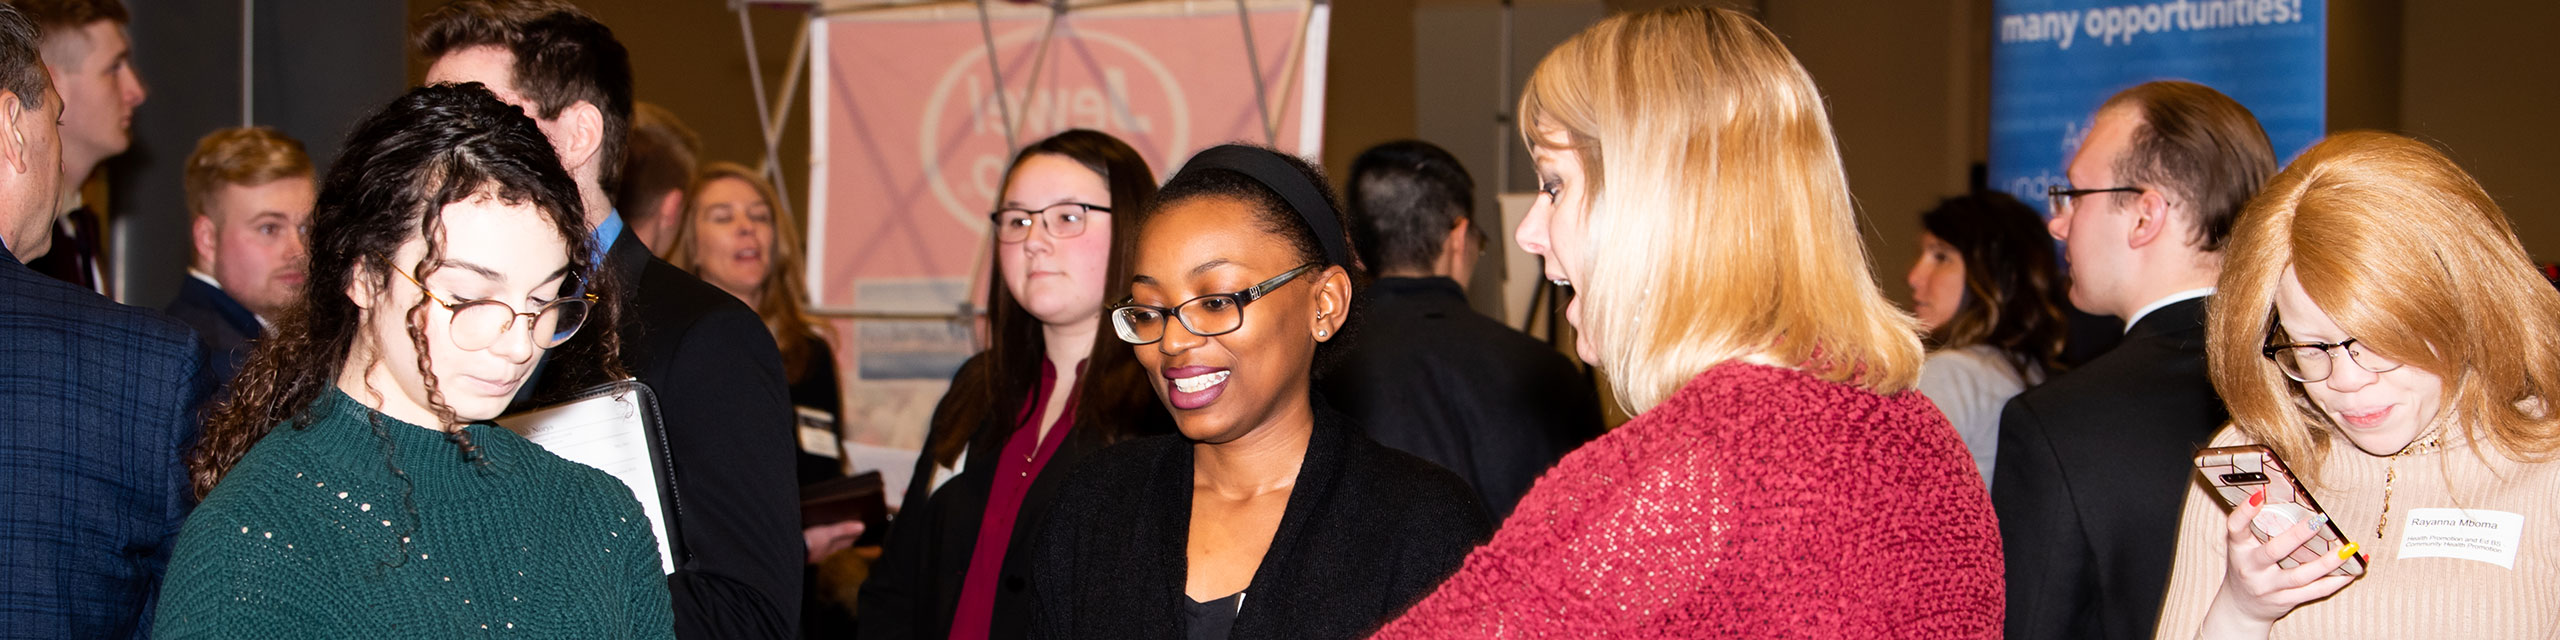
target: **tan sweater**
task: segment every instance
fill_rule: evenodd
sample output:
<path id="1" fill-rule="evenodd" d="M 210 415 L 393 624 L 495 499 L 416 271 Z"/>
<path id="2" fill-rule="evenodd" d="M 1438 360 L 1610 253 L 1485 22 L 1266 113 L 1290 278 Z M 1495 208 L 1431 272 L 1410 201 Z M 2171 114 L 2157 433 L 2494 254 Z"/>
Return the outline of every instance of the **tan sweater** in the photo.
<path id="1" fill-rule="evenodd" d="M 2371 560 L 2369 572 L 2329 598 L 2302 605 L 2274 624 L 2271 639 L 2413 638 L 2560 638 L 2560 462 L 2518 463 L 2490 450 L 2485 465 L 2469 443 L 2450 441 L 2436 453 L 2401 455 L 2396 465 L 2339 441 L 2326 458 L 2321 480 L 2306 480 L 2314 497 Z M 2191 639 L 2221 587 L 2227 563 L 2223 533 L 2228 513 L 2197 478 L 2185 502 L 2178 546 L 2156 639 Z M 2405 547 L 2414 509 L 2469 508 L 2478 517 L 2499 518 L 2493 511 L 2519 515 L 2522 524 L 2510 568 L 2474 559 L 2419 557 L 2421 549 L 2471 545 L 2427 544 L 2438 531 L 2470 536 L 2495 535 L 2480 526 L 2448 526 L 2444 517 L 2421 522 L 2420 547 Z M 2396 466 L 2387 527 L 2377 544 L 2374 529 L 2382 517 L 2386 466 Z M 2255 443 L 2237 430 L 2227 427 L 2213 439 L 2213 447 Z"/>

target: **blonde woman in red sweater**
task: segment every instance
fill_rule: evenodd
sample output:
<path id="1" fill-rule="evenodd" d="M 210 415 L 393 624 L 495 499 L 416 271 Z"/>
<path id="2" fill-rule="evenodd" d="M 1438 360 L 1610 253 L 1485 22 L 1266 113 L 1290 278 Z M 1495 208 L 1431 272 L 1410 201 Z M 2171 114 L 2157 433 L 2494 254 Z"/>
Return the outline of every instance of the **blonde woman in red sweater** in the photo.
<path id="1" fill-rule="evenodd" d="M 1581 359 L 1600 366 L 1635 419 L 1563 459 L 1531 489 L 1491 542 L 1474 552 L 1455 576 L 1378 635 L 1388 638 L 1583 637 L 1995 637 L 2002 617 L 2002 563 L 1990 501 L 1961 441 L 1940 413 L 1912 388 L 1923 358 L 1914 321 L 1882 296 L 1867 266 L 1848 189 L 1820 95 L 1800 65 L 1769 31 L 1741 13 L 1683 7 L 1611 17 L 1562 44 L 1539 65 L 1520 102 L 1522 129 L 1534 153 L 1542 192 L 1516 234 L 1520 246 L 1545 258 L 1545 274 L 1578 292 L 1567 309 Z"/>

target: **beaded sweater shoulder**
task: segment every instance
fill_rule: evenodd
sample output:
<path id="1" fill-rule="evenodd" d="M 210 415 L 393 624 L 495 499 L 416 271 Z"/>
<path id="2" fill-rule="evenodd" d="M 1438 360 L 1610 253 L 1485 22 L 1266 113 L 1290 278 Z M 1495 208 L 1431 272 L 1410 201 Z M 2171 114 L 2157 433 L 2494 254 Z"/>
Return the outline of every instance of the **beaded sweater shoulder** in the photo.
<path id="1" fill-rule="evenodd" d="M 155 635 L 173 638 L 442 637 L 454 636 L 672 638 L 670 599 L 649 524 L 629 489 L 600 471 L 567 461 L 501 428 L 483 423 L 464 427 L 476 449 L 470 456 L 438 431 L 397 421 L 333 389 L 313 404 L 304 422 L 281 425 L 258 442 L 210 493 L 182 528 L 160 599 Z"/>

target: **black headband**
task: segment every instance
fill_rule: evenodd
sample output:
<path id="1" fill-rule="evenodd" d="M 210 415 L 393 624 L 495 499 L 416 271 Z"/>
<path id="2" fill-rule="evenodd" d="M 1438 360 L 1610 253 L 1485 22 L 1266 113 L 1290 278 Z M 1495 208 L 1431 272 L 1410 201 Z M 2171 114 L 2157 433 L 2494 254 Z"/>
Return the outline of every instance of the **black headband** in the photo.
<path id="1" fill-rule="evenodd" d="M 1194 172 L 1209 169 L 1223 169 L 1241 174 L 1261 184 L 1281 197 L 1314 234 L 1325 255 L 1328 264 L 1348 267 L 1352 265 L 1337 214 L 1318 186 L 1310 182 L 1302 172 L 1274 151 L 1251 146 L 1230 144 L 1212 148 L 1195 155 L 1172 180 L 1177 181 Z"/>

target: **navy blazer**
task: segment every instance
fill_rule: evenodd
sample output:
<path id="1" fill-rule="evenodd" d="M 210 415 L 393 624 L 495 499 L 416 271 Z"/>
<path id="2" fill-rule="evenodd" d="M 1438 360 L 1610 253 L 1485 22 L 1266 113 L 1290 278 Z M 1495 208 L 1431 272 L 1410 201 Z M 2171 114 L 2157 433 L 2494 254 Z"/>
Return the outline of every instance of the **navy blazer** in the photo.
<path id="1" fill-rule="evenodd" d="M 39 274 L 0 246 L 0 509 L 0 618 L 0 633 L 14 637 L 145 638 L 154 613 L 157 589 L 182 519 L 194 503 L 181 457 L 196 437 L 198 404 L 206 392 L 199 341 L 187 327 L 151 311 L 117 304 L 94 292 Z"/>
<path id="2" fill-rule="evenodd" d="M 207 375 L 217 386 L 226 386 L 246 358 L 255 340 L 263 336 L 263 326 L 255 315 L 224 290 L 192 275 L 184 280 L 176 297 L 162 311 L 196 331 L 207 352 Z"/>

